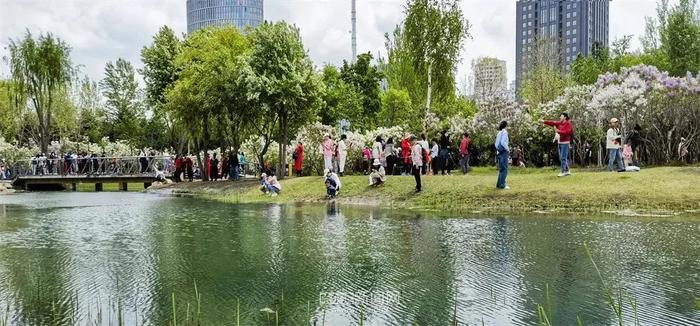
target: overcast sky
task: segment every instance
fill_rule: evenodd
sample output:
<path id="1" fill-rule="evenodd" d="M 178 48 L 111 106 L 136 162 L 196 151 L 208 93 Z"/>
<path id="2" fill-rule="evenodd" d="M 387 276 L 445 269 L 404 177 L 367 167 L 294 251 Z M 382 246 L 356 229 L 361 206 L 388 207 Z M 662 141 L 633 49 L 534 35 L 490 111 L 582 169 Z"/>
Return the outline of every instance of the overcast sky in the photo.
<path id="1" fill-rule="evenodd" d="M 151 41 L 151 37 L 163 25 L 169 25 L 179 33 L 186 32 L 186 19 L 185 0 L 0 0 L 0 58 L 7 55 L 6 47 L 9 39 L 21 37 L 27 28 L 34 33 L 50 31 L 68 42 L 73 47 L 72 56 L 74 63 L 83 66 L 82 71 L 94 79 L 102 79 L 105 63 L 123 56 L 140 68 L 140 49 Z M 303 40 L 313 60 L 319 65 L 326 63 L 338 64 L 351 56 L 350 23 L 350 0 L 264 0 L 265 20 L 284 20 L 300 27 Z M 509 80 L 514 79 L 515 33 L 515 0 L 462 0 L 462 6 L 465 14 L 473 26 L 469 33 L 473 36 L 465 43 L 457 79 L 461 85 L 470 71 L 471 60 L 481 56 L 492 56 L 507 60 Z M 405 0 L 357 0 L 358 12 L 358 52 L 385 53 L 384 42 L 384 33 L 392 31 L 402 20 Z M 610 40 L 629 34 L 633 35 L 633 49 L 639 46 L 638 38 L 644 27 L 644 17 L 655 15 L 656 0 L 613 0 L 610 5 Z M 8 67 L 3 61 L 0 65 L 0 77 L 8 77 Z"/>

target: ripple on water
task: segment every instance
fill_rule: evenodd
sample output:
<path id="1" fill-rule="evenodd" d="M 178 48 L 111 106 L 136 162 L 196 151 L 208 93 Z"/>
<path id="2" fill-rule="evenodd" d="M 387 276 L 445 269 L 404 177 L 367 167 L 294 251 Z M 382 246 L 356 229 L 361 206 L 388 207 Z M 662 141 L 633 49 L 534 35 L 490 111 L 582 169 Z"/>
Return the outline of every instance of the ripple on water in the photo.
<path id="1" fill-rule="evenodd" d="M 243 318 L 250 324 L 264 323 L 263 307 L 279 310 L 286 325 L 324 317 L 329 325 L 357 325 L 361 314 L 372 325 L 447 324 L 455 317 L 463 324 L 530 325 L 537 323 L 536 304 L 545 304 L 548 285 L 556 324 L 575 324 L 578 315 L 588 324 L 611 324 L 614 318 L 602 292 L 600 280 L 581 244 L 586 240 L 606 282 L 610 287 L 623 289 L 638 305 L 637 313 L 641 324 L 699 325 L 700 314 L 691 301 L 700 291 L 700 222 L 645 219 L 581 219 L 541 217 L 421 219 L 406 213 L 340 207 L 231 205 L 122 193 L 72 193 L 42 194 L 31 193 L 3 197 L 0 230 L 0 300 L 11 305 L 16 316 L 32 316 L 34 321 L 48 320 L 52 311 L 36 307 L 73 306 L 77 296 L 82 319 L 100 309 L 113 309 L 116 297 L 138 316 L 128 320 L 145 319 L 152 324 L 166 324 L 172 313 L 172 293 L 181 312 L 195 305 L 194 282 L 202 300 L 202 314 L 209 325 L 231 320 L 232 310 L 240 300 Z M 626 303 L 624 316 L 630 324 L 635 314 Z"/>

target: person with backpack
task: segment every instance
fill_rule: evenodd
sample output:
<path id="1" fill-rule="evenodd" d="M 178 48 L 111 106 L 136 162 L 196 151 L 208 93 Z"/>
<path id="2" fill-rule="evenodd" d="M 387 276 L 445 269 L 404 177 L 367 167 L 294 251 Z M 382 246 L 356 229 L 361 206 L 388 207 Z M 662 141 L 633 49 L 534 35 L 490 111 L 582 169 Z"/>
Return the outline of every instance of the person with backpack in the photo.
<path id="1" fill-rule="evenodd" d="M 561 113 L 559 121 L 549 120 L 542 121 L 545 125 L 554 127 L 555 133 L 557 136 L 559 159 L 560 157 L 560 172 L 557 176 L 562 177 L 571 175 L 569 164 L 569 153 L 571 140 L 574 133 L 574 129 L 569 116 L 568 113 Z"/>
<path id="2" fill-rule="evenodd" d="M 469 150 L 471 143 L 471 139 L 468 133 L 465 132 L 460 143 L 460 166 L 463 174 L 467 174 L 469 172 L 469 168 L 470 150 Z"/>
<path id="3" fill-rule="evenodd" d="M 499 189 L 511 189 L 506 185 L 506 180 L 508 172 L 509 148 L 509 139 L 508 134 L 506 129 L 508 125 L 507 121 L 502 121 L 499 126 L 499 130 L 494 144 L 497 151 L 499 173 L 496 187 Z"/>
<path id="4" fill-rule="evenodd" d="M 417 137 L 414 136 L 410 136 L 411 150 L 412 169 L 412 173 L 415 179 L 416 185 L 415 192 L 418 193 L 422 191 L 421 176 L 421 171 L 423 163 L 424 152 L 421 145 L 417 141 Z"/>
<path id="5" fill-rule="evenodd" d="M 301 177 L 303 168 L 304 151 L 303 142 L 299 141 L 297 146 L 293 154 L 292 153 L 292 158 L 294 162 L 294 170 L 297 176 L 297 177 Z"/>

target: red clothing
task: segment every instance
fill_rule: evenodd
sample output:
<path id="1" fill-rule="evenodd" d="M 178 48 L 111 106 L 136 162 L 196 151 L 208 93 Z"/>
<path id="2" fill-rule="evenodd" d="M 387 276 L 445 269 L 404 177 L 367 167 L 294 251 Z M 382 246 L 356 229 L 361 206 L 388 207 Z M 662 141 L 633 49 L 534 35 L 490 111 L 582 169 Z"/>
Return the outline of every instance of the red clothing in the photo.
<path id="1" fill-rule="evenodd" d="M 182 159 L 183 158 L 179 157 L 177 159 L 176 157 L 175 163 L 175 167 L 177 170 L 181 170 L 182 168 Z"/>
<path id="2" fill-rule="evenodd" d="M 410 142 L 408 138 L 404 138 L 400 143 L 401 151 L 401 155 L 403 158 L 405 163 L 411 163 L 411 146 Z"/>
<path id="3" fill-rule="evenodd" d="M 545 120 L 544 123 L 546 125 L 556 127 L 560 136 L 559 143 L 570 143 L 571 139 L 574 132 L 573 125 L 570 120 L 565 120 L 564 122 L 558 121 L 549 120 Z"/>
<path id="4" fill-rule="evenodd" d="M 185 160 L 185 164 L 186 168 L 191 168 L 193 167 L 193 163 L 190 157 L 187 157 Z"/>
<path id="5" fill-rule="evenodd" d="M 460 145 L 460 154 L 463 155 L 469 155 L 469 144 L 471 143 L 471 139 L 468 137 L 466 138 L 462 138 Z"/>
<path id="6" fill-rule="evenodd" d="M 302 167 L 304 155 L 304 149 L 302 145 L 298 145 L 296 152 L 297 157 L 296 158 L 294 167 L 295 171 L 302 171 Z"/>

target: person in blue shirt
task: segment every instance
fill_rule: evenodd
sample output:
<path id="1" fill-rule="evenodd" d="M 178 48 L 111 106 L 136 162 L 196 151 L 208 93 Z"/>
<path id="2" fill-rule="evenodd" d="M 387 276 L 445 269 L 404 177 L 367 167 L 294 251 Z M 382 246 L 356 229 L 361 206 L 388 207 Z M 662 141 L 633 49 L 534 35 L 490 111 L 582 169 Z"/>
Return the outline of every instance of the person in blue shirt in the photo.
<path id="1" fill-rule="evenodd" d="M 497 152 L 499 174 L 498 176 L 497 185 L 496 185 L 498 189 L 511 189 L 506 185 L 506 180 L 508 172 L 509 144 L 509 139 L 508 134 L 506 129 L 508 125 L 507 121 L 502 121 L 499 126 L 499 131 L 496 137 L 495 145 Z"/>

